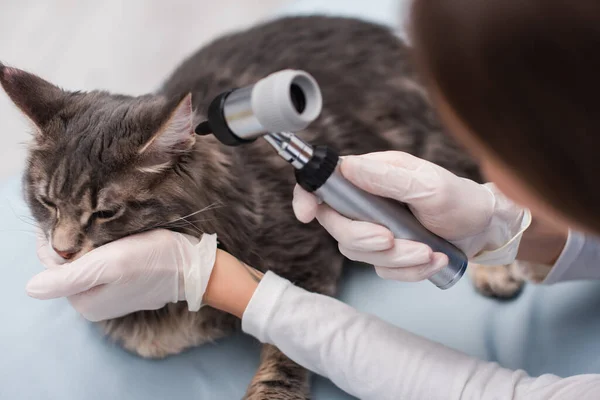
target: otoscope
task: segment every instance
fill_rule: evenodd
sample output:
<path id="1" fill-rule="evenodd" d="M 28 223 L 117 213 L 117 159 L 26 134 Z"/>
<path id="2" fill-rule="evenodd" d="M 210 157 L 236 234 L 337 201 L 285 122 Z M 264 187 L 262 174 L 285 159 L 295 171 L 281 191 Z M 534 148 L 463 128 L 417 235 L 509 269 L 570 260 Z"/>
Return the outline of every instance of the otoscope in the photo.
<path id="1" fill-rule="evenodd" d="M 468 265 L 467 257 L 461 250 L 423 227 L 405 204 L 373 195 L 357 187 L 344 178 L 340 171 L 341 158 L 334 150 L 326 146 L 312 146 L 293 134 L 305 128 L 319 116 L 322 106 L 322 98 L 319 86 L 314 78 L 306 72 L 297 70 L 283 70 L 272 74 L 250 86 L 225 92 L 217 96 L 209 105 L 208 120 L 199 124 L 195 130 L 198 135 L 212 134 L 225 145 L 236 146 L 249 143 L 261 136 L 286 160 L 294 167 L 297 183 L 307 191 L 313 193 L 326 204 L 350 219 L 375 223 L 387 227 L 396 237 L 426 244 L 434 251 L 446 254 L 450 264 L 428 279 L 440 289 L 448 289 L 460 280 Z"/>

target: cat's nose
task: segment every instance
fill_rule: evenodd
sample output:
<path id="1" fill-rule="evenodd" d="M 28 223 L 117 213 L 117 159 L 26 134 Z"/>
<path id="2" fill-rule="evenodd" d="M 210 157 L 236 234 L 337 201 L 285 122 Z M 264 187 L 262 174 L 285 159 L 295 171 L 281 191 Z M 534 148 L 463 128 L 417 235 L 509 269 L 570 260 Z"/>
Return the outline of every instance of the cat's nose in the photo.
<path id="1" fill-rule="evenodd" d="M 54 251 L 61 257 L 66 260 L 68 260 L 74 257 L 74 256 L 77 252 L 71 249 L 69 250 L 58 250 L 57 248 L 53 247 Z"/>

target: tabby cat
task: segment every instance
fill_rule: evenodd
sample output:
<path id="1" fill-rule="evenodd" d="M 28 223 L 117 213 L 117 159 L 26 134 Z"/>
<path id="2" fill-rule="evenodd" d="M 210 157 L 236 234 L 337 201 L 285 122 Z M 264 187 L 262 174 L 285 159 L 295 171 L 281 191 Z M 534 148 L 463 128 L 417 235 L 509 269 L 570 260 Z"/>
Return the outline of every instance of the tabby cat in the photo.
<path id="1" fill-rule="evenodd" d="M 304 225 L 295 220 L 291 207 L 294 172 L 263 140 L 238 148 L 225 147 L 210 136 L 195 136 L 193 129 L 205 116 L 212 97 L 228 89 L 248 85 L 276 71 L 288 68 L 306 70 L 314 76 L 322 88 L 324 103 L 322 115 L 301 136 L 310 142 L 329 145 L 346 155 L 393 149 L 405 151 L 438 164 L 462 176 L 481 181 L 478 166 L 445 134 L 409 61 L 409 50 L 388 28 L 352 19 L 320 17 L 295 17 L 273 21 L 246 31 L 221 38 L 186 59 L 155 93 L 137 97 L 101 92 L 67 92 L 29 73 L 0 64 L 0 82 L 9 96 L 35 126 L 24 182 L 25 195 L 33 215 L 59 255 L 72 260 L 94 248 L 119 238 L 159 227 L 197 235 L 216 232 L 224 248 L 243 261 L 264 271 L 270 270 L 311 291 L 334 296 L 344 260 L 334 240 L 316 223 Z M 177 303 L 156 311 L 143 311 L 101 323 L 107 335 L 141 357 L 164 357 L 224 336 L 240 328 L 238 319 L 207 307 L 196 313 L 188 312 L 186 303 Z M 264 345 L 259 369 L 246 392 L 247 399 L 304 399 L 310 396 L 308 373 L 270 345 Z M 499 267 L 500 286 L 512 293 L 521 285 L 506 267 Z M 491 283 L 480 275 L 482 287 Z M 494 293 L 508 294 L 495 287 Z"/>

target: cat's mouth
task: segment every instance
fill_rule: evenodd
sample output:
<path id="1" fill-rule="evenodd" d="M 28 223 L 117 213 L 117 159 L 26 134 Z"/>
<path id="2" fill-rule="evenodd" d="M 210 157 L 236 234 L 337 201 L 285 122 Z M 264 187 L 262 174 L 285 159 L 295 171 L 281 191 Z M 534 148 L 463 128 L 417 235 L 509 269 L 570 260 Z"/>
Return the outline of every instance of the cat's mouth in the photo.
<path id="1" fill-rule="evenodd" d="M 65 262 L 69 263 L 74 261 L 82 257 L 86 254 L 90 252 L 94 247 L 91 242 L 86 240 L 82 246 L 78 250 L 62 251 L 52 246 L 55 256 L 59 259 L 64 263 Z"/>
<path id="2" fill-rule="evenodd" d="M 82 257 L 86 254 L 93 250 L 95 248 L 91 242 L 87 241 L 86 241 L 79 252 L 76 253 L 71 261 L 74 261 Z"/>
<path id="3" fill-rule="evenodd" d="M 80 258 L 88 252 L 90 251 L 85 251 L 80 250 L 80 251 L 72 255 L 70 258 L 66 259 L 67 262 L 72 262 Z"/>

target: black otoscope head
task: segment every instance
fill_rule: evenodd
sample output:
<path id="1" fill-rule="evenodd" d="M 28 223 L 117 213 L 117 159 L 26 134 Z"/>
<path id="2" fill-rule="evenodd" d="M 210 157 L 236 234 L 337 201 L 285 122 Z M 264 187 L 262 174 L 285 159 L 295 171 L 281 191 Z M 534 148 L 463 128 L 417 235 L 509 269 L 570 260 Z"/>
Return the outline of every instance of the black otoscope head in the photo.
<path id="1" fill-rule="evenodd" d="M 219 95 L 214 99 L 209 106 L 208 113 L 208 120 L 200 123 L 195 129 L 195 133 L 199 135 L 207 135 L 212 133 L 222 143 L 229 146 L 236 146 L 253 142 L 256 139 L 243 139 L 234 134 L 229 127 L 224 112 L 227 97 L 235 90 L 230 90 Z"/>
<path id="2" fill-rule="evenodd" d="M 208 121 L 204 121 L 197 125 L 195 129 L 195 133 L 201 136 L 212 134 L 212 130 Z"/>

